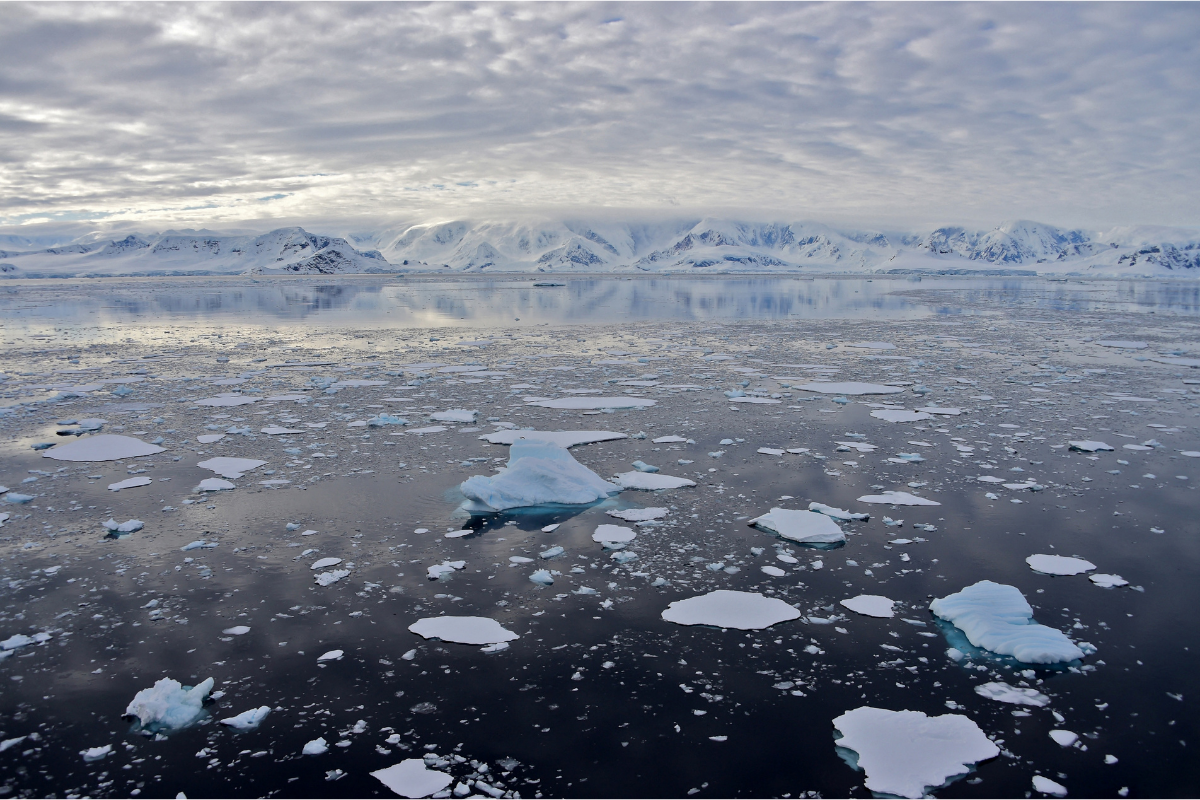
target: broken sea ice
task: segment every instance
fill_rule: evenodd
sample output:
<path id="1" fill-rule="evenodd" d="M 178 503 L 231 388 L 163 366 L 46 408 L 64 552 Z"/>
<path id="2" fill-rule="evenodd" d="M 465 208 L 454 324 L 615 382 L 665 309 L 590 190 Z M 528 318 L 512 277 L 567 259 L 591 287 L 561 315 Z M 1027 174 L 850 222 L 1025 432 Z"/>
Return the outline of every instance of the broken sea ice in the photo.
<path id="1" fill-rule="evenodd" d="M 930 608 L 934 614 L 961 629 L 971 644 L 1002 655 L 1009 655 L 1024 663 L 1047 664 L 1072 661 L 1083 657 L 1085 652 L 1060 631 L 1032 621 L 1033 610 L 1017 588 L 984 580 L 965 588 L 959 592 L 932 601 Z"/>
<path id="2" fill-rule="evenodd" d="M 489 645 L 518 639 L 519 635 L 506 629 L 497 621 L 491 618 L 472 616 L 443 616 L 423 618 L 407 627 L 410 631 L 428 639 L 439 639 L 443 641 L 474 645 Z"/>
<path id="3" fill-rule="evenodd" d="M 683 625 L 703 625 L 744 630 L 756 630 L 766 628 L 781 622 L 797 619 L 802 613 L 781 599 L 764 597 L 761 593 L 724 590 L 717 590 L 706 594 L 672 602 L 661 614 L 664 620 Z"/>
<path id="4" fill-rule="evenodd" d="M 193 687 L 182 686 L 179 682 L 169 678 L 160 679 L 152 687 L 139 691 L 126 708 L 124 715 L 136 717 L 143 728 L 153 730 L 182 728 L 196 720 L 203 712 L 203 702 L 214 686 L 214 679 L 210 677 Z"/>
<path id="5" fill-rule="evenodd" d="M 823 514 L 812 511 L 773 508 L 766 514 L 750 520 L 749 525 L 778 535 L 783 538 L 800 543 L 809 544 L 833 544 L 845 541 L 845 534 L 833 519 Z"/>
<path id="6" fill-rule="evenodd" d="M 621 487 L 605 481 L 592 471 L 575 460 L 568 450 L 555 444 L 541 441 L 517 440 L 511 446 L 507 467 L 495 476 L 474 476 L 463 482 L 459 488 L 468 499 L 467 510 L 492 511 L 554 503 L 565 504 L 588 504 L 620 492 Z"/>

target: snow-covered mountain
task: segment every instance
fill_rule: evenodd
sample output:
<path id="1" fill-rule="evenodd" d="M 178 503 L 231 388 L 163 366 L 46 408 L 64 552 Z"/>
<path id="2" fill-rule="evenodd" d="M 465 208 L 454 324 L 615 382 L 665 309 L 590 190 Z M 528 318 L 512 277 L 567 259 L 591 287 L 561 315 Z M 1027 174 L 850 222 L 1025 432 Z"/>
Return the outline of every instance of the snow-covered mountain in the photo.
<path id="1" fill-rule="evenodd" d="M 753 272 L 830 274 L 845 273 L 981 273 L 1074 274 L 1098 276 L 1200 276 L 1200 230 L 1142 226 L 1099 231 L 1066 229 L 1031 221 L 1008 222 L 986 231 L 949 226 L 926 232 L 856 229 L 803 221 L 753 221 L 705 217 L 636 220 L 529 217 L 514 219 L 451 219 L 344 232 L 340 236 L 316 235 L 296 226 L 258 234 L 225 234 L 208 231 L 169 231 L 152 235 L 130 234 L 115 239 L 94 233 L 50 247 L 0 250 L 0 277 L 201 274 L 318 274 L 396 272 L 478 273 L 708 273 Z"/>

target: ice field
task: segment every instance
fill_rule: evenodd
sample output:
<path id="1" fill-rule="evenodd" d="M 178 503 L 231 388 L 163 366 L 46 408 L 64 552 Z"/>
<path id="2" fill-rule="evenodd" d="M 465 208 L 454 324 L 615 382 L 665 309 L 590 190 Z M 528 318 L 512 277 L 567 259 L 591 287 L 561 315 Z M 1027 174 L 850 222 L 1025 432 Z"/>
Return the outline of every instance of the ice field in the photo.
<path id="1" fill-rule="evenodd" d="M 1028 279 L 567 278 L 535 288 L 531 282 L 438 279 L 10 281 L 0 295 L 0 796 L 864 797 L 1195 796 L 1200 776 L 1195 756 L 1200 546 L 1196 488 L 1200 472 L 1200 289 L 1187 282 L 1093 282 Z"/>

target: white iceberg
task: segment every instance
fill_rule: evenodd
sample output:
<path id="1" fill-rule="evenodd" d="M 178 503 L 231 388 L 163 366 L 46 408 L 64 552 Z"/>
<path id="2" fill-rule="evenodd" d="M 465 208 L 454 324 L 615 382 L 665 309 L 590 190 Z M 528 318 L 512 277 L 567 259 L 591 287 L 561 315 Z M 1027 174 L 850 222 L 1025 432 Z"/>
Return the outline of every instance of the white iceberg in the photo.
<path id="1" fill-rule="evenodd" d="M 647 408 L 656 404 L 656 400 L 630 397 L 570 397 L 555 399 L 542 399 L 527 401 L 527 405 L 555 409 L 578 410 Z"/>
<path id="2" fill-rule="evenodd" d="M 869 412 L 872 417 L 895 423 L 912 422 L 931 419 L 932 415 L 924 412 L 901 409 L 879 409 Z"/>
<path id="3" fill-rule="evenodd" d="M 162 447 L 146 443 L 132 437 L 108 434 L 87 437 L 65 445 L 61 445 L 45 452 L 43 457 L 61 461 L 80 462 L 91 462 L 112 461 L 156 454 L 165 451 Z"/>
<path id="4" fill-rule="evenodd" d="M 1083 559 L 1054 555 L 1036 554 L 1027 557 L 1026 561 L 1030 568 L 1037 572 L 1050 575 L 1065 576 L 1075 575 L 1095 570 L 1097 566 Z"/>
<path id="5" fill-rule="evenodd" d="M 570 448 L 578 445 L 594 443 L 628 438 L 627 434 L 609 431 L 557 431 L 503 430 L 478 437 L 493 444 L 510 445 L 519 440 L 550 442 L 564 448 Z"/>
<path id="6" fill-rule="evenodd" d="M 79 752 L 85 761 L 94 761 L 102 759 L 113 752 L 112 745 L 102 745 L 104 746 L 95 747 Z M 20 737 L 23 739 L 26 737 Z"/>
<path id="7" fill-rule="evenodd" d="M 633 529 L 628 527 L 609 524 L 600 524 L 592 535 L 593 541 L 600 543 L 627 543 L 634 540 L 637 535 Z"/>
<path id="8" fill-rule="evenodd" d="M 603 499 L 620 491 L 620 487 L 606 481 L 576 461 L 567 449 L 545 441 L 515 441 L 510 450 L 507 467 L 495 476 L 473 476 L 459 486 L 463 494 L 476 504 L 475 509 L 501 511 L 506 509 L 552 503 L 571 504 L 587 504 Z"/>
<path id="9" fill-rule="evenodd" d="M 399 796 L 407 798 L 422 798 L 444 791 L 453 781 L 452 775 L 438 771 L 428 769 L 423 759 L 411 758 L 389 767 L 369 773 Z"/>
<path id="10" fill-rule="evenodd" d="M 203 702 L 214 686 L 214 679 L 210 677 L 193 687 L 185 687 L 175 680 L 168 678 L 159 679 L 151 688 L 140 690 L 128 705 L 123 715 L 136 717 L 144 729 L 175 729 L 185 727 L 197 719 L 203 713 Z"/>
<path id="11" fill-rule="evenodd" d="M 655 520 L 667 516 L 669 512 L 667 508 L 659 507 L 647 507 L 649 508 L 614 510 L 605 512 L 610 516 L 629 522 L 638 522 Z"/>
<path id="12" fill-rule="evenodd" d="M 519 639 L 519 635 L 506 629 L 497 621 L 491 618 L 472 616 L 443 616 L 423 618 L 407 627 L 410 631 L 428 639 L 439 639 L 443 641 L 474 645 L 487 645 Z"/>
<path id="13" fill-rule="evenodd" d="M 220 723 L 239 730 L 250 730 L 256 728 L 267 716 L 271 710 L 269 706 L 262 706 L 241 713 L 232 717 L 220 719 Z"/>
<path id="14" fill-rule="evenodd" d="M 793 387 L 795 389 L 826 394 L 853 395 L 875 395 L 899 393 L 904 391 L 903 387 L 899 387 L 861 382 L 815 382 Z"/>
<path id="15" fill-rule="evenodd" d="M 881 618 L 890 618 L 894 617 L 893 605 L 897 602 L 883 596 L 869 595 L 860 595 L 853 598 L 840 600 L 840 604 L 854 612 L 866 616 Z"/>
<path id="16" fill-rule="evenodd" d="M 923 497 L 913 495 L 906 492 L 886 491 L 879 495 L 868 495 L 857 498 L 858 502 L 874 504 L 888 504 L 910 506 L 940 506 L 941 504 Z"/>
<path id="17" fill-rule="evenodd" d="M 810 502 L 809 506 L 809 510 L 832 518 L 841 521 L 862 521 L 870 519 L 870 515 L 866 513 L 861 513 L 851 512 L 830 506 L 817 502 Z"/>
<path id="18" fill-rule="evenodd" d="M 664 475 L 660 473 L 650 473 L 636 471 L 617 474 L 613 480 L 623 489 L 653 491 L 695 486 L 696 482 L 686 478 Z"/>
<path id="19" fill-rule="evenodd" d="M 149 485 L 153 482 L 150 478 L 144 477 L 135 477 L 107 485 L 108 490 L 116 492 L 123 489 L 132 488 Z"/>
<path id="20" fill-rule="evenodd" d="M 812 511 L 773 508 L 766 514 L 750 520 L 749 525 L 768 531 L 795 542 L 813 544 L 831 544 L 845 541 L 845 534 L 835 521 L 828 516 Z"/>
<path id="21" fill-rule="evenodd" d="M 975 686 L 975 692 L 983 697 L 1005 703 L 1017 705 L 1026 705 L 1036 707 L 1045 707 L 1051 702 L 1049 697 L 1031 688 L 1015 687 L 1003 682 L 990 682 Z"/>
<path id="22" fill-rule="evenodd" d="M 724 590 L 717 590 L 706 594 L 672 602 L 661 614 L 664 620 L 683 625 L 703 625 L 744 630 L 755 630 L 767 628 L 778 623 L 799 618 L 802 613 L 779 598 L 769 598 L 759 593 Z"/>
<path id="23" fill-rule="evenodd" d="M 552 574 L 547 569 L 540 569 L 530 574 L 529 579 L 530 581 L 539 585 L 548 586 L 552 585 L 554 582 Z"/>
<path id="24" fill-rule="evenodd" d="M 1083 657 L 1085 653 L 1060 631 L 1032 621 L 1033 610 L 1017 588 L 984 580 L 965 588 L 959 592 L 932 601 L 930 608 L 934 614 L 961 629 L 971 644 L 1002 655 L 1009 655 L 1024 663 L 1047 664 L 1072 661 Z"/>
<path id="25" fill-rule="evenodd" d="M 478 411 L 474 410 L 458 409 L 451 409 L 446 411 L 431 413 L 430 420 L 438 422 L 467 423 L 472 423 L 476 422 L 478 415 Z"/>
<path id="26" fill-rule="evenodd" d="M 212 471 L 225 478 L 236 479 L 242 477 L 244 473 L 266 464 L 265 460 L 229 457 L 216 457 L 198 463 L 197 466 Z"/>
<path id="27" fill-rule="evenodd" d="M 999 755 L 1000 750 L 971 719 L 958 713 L 931 717 L 920 711 L 894 711 L 863 706 L 835 718 L 832 724 L 841 737 L 835 739 L 835 745 L 854 751 L 858 755 L 857 764 L 866 774 L 865 784 L 872 792 L 908 798 L 923 798 L 930 789 L 942 786 L 951 778 L 968 773 L 972 765 Z"/>
<path id="28" fill-rule="evenodd" d="M 324 754 L 329 749 L 326 740 L 322 737 L 318 737 L 317 739 L 309 741 L 302 747 L 302 755 L 319 755 Z"/>

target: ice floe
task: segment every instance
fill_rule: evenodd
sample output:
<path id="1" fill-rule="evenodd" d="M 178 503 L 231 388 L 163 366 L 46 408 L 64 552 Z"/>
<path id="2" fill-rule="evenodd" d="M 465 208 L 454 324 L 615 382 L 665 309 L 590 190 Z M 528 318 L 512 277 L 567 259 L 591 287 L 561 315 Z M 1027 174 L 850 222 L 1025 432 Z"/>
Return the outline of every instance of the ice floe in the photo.
<path id="1" fill-rule="evenodd" d="M 399 796 L 407 798 L 423 798 L 444 791 L 453 781 L 453 777 L 446 773 L 427 768 L 424 760 L 411 758 L 389 767 L 371 772 L 370 774 Z"/>
<path id="2" fill-rule="evenodd" d="M 609 524 L 603 524 L 598 526 L 592 536 L 593 541 L 604 544 L 613 543 L 617 544 L 626 543 L 634 540 L 637 535 L 633 529 L 628 527 Z"/>
<path id="3" fill-rule="evenodd" d="M 185 687 L 175 680 L 168 678 L 159 679 L 152 687 L 139 691 L 128 705 L 123 715 L 136 717 L 143 728 L 152 730 L 181 728 L 193 723 L 203 712 L 203 702 L 213 689 L 214 679 L 210 677 L 193 687 Z"/>
<path id="4" fill-rule="evenodd" d="M 1095 342 L 1096 345 L 1113 348 L 1126 349 L 1145 349 L 1149 345 L 1145 342 L 1122 340 L 1104 340 Z"/>
<path id="5" fill-rule="evenodd" d="M 1120 576 L 1115 574 L 1107 574 L 1097 573 L 1089 576 L 1089 580 L 1102 588 L 1114 588 L 1129 585 L 1129 582 Z"/>
<path id="6" fill-rule="evenodd" d="M 333 570 L 320 573 L 315 576 L 315 583 L 323 588 L 331 585 L 352 574 L 349 569 L 341 569 L 339 570 Z"/>
<path id="7" fill-rule="evenodd" d="M 899 387 L 861 382 L 815 382 L 793 387 L 794 389 L 827 394 L 852 395 L 872 395 L 893 394 L 903 392 L 903 387 Z"/>
<path id="8" fill-rule="evenodd" d="M 1002 682 L 988 682 L 974 687 L 975 692 L 981 696 L 996 701 L 1010 704 L 1043 707 L 1049 705 L 1050 701 L 1049 697 L 1031 688 L 1018 687 Z"/>
<path id="9" fill-rule="evenodd" d="M 1079 735 L 1071 731 L 1063 729 L 1056 729 L 1049 731 L 1049 736 L 1057 744 L 1062 747 L 1072 747 L 1079 739 Z"/>
<path id="10" fill-rule="evenodd" d="M 1035 775 L 1032 779 L 1032 784 L 1035 791 L 1056 797 L 1063 797 L 1067 796 L 1068 792 L 1067 788 L 1053 780 L 1040 775 Z"/>
<path id="11" fill-rule="evenodd" d="M 932 415 L 924 412 L 901 409 L 877 409 L 870 412 L 870 416 L 886 421 L 896 423 L 912 422 L 931 419 Z"/>
<path id="12" fill-rule="evenodd" d="M 275 425 L 263 427 L 260 433 L 273 436 L 277 435 L 300 434 L 305 432 L 300 429 L 292 429 Z"/>
<path id="13" fill-rule="evenodd" d="M 271 710 L 269 706 L 262 706 L 241 713 L 237 715 L 219 720 L 221 724 L 240 730 L 250 730 L 258 727 L 261 722 L 266 718 Z"/>
<path id="14" fill-rule="evenodd" d="M 491 618 L 474 616 L 442 616 L 423 618 L 408 626 L 409 630 L 427 639 L 439 639 L 443 641 L 473 645 L 485 645 L 511 641 L 519 638 L 519 635 L 506 629 L 497 621 Z"/>
<path id="15" fill-rule="evenodd" d="M 696 486 L 696 482 L 690 479 L 653 473 L 635 471 L 616 475 L 613 480 L 623 489 L 652 491 Z"/>
<path id="16" fill-rule="evenodd" d="M 874 504 L 888 504 L 910 506 L 940 506 L 941 504 L 923 497 L 913 495 L 906 492 L 888 490 L 879 495 L 867 495 L 857 498 L 858 502 Z"/>
<path id="17" fill-rule="evenodd" d="M 475 423 L 478 417 L 478 411 L 474 410 L 458 409 L 451 409 L 443 412 L 437 412 L 430 414 L 430 420 L 438 422 L 467 423 Z"/>
<path id="18" fill-rule="evenodd" d="M 945 785 L 949 779 L 968 773 L 973 765 L 997 756 L 1001 751 L 971 719 L 958 713 L 930 717 L 919 711 L 894 711 L 863 706 L 834 718 L 833 725 L 839 735 L 834 744 L 857 753 L 857 766 L 866 773 L 865 787 L 876 793 L 909 798 L 925 797 L 928 790 Z"/>
<path id="19" fill-rule="evenodd" d="M 527 402 L 528 405 L 554 409 L 574 410 L 623 409 L 646 408 L 655 405 L 657 401 L 652 399 L 628 397 L 570 397 L 554 399 L 539 399 Z"/>
<path id="20" fill-rule="evenodd" d="M 193 491 L 202 492 L 211 492 L 231 490 L 237 488 L 232 482 L 218 478 L 208 478 L 200 481 Z"/>
<path id="21" fill-rule="evenodd" d="M 493 511 L 551 503 L 570 504 L 588 504 L 620 492 L 621 487 L 605 481 L 589 469 L 578 463 L 567 449 L 552 443 L 520 440 L 511 445 L 507 467 L 495 476 L 474 476 L 463 482 L 459 488 L 469 501 L 468 510 Z"/>
<path id="22" fill-rule="evenodd" d="M 1113 447 L 1103 442 L 1087 440 L 1079 440 L 1077 441 L 1069 441 L 1068 444 L 1071 450 L 1084 452 L 1113 451 Z"/>
<path id="23" fill-rule="evenodd" d="M 683 625 L 703 625 L 744 630 L 758 630 L 786 621 L 795 620 L 802 616 L 798 610 L 779 598 L 769 598 L 759 593 L 724 590 L 716 590 L 706 594 L 672 602 L 661 614 L 664 620 Z"/>
<path id="24" fill-rule="evenodd" d="M 795 542 L 809 544 L 831 544 L 845 541 L 845 534 L 838 524 L 828 516 L 812 511 L 772 508 L 768 513 L 750 520 L 748 524 Z"/>
<path id="25" fill-rule="evenodd" d="M 149 485 L 153 482 L 150 478 L 144 477 L 135 477 L 107 485 L 108 490 L 116 492 L 125 489 Z"/>
<path id="26" fill-rule="evenodd" d="M 230 457 L 214 457 L 198 463 L 197 466 L 212 471 L 225 478 L 234 479 L 241 478 L 244 473 L 266 464 L 266 460 Z"/>
<path id="27" fill-rule="evenodd" d="M 326 741 L 322 736 L 310 741 L 305 744 L 301 751 L 303 755 L 321 755 L 328 751 L 328 745 Z"/>
<path id="28" fill-rule="evenodd" d="M 593 431 L 589 430 L 571 431 L 502 430 L 478 437 L 493 444 L 511 445 L 515 441 L 522 440 L 550 442 L 564 448 L 568 448 L 580 445 L 628 438 L 627 434 L 609 431 Z"/>
<path id="29" fill-rule="evenodd" d="M 1085 652 L 1060 631 L 1032 621 L 1033 611 L 1018 588 L 983 580 L 953 594 L 932 601 L 930 608 L 934 614 L 958 627 L 972 644 L 998 654 L 1012 656 L 1023 663 L 1046 664 L 1072 661 L 1083 657 Z"/>
<path id="30" fill-rule="evenodd" d="M 667 516 L 669 512 L 667 508 L 659 507 L 649 507 L 634 509 L 610 510 L 606 512 L 609 516 L 631 522 L 639 522 L 656 520 Z"/>
<path id="31" fill-rule="evenodd" d="M 61 445 L 45 452 L 43 457 L 61 461 L 80 462 L 95 462 L 112 461 L 156 454 L 164 451 L 163 447 L 147 443 L 133 437 L 111 434 L 103 434 L 83 438 L 65 445 Z"/>
<path id="32" fill-rule="evenodd" d="M 851 512 L 830 506 L 817 502 L 810 502 L 809 506 L 809 510 L 832 518 L 841 521 L 861 521 L 868 520 L 870 515 L 866 513 Z"/>
<path id="33" fill-rule="evenodd" d="M 121 523 L 117 523 L 115 519 L 110 519 L 101 524 L 108 530 L 113 533 L 129 533 L 136 532 L 144 528 L 144 524 L 141 520 L 131 519 Z"/>
<path id="34" fill-rule="evenodd" d="M 1067 576 L 1080 574 L 1096 569 L 1096 565 L 1082 559 L 1057 555 L 1035 554 L 1027 557 L 1026 561 L 1030 568 L 1037 572 L 1050 575 Z"/>
<path id="35" fill-rule="evenodd" d="M 890 618 L 894 617 L 893 605 L 897 602 L 883 596 L 869 595 L 860 595 L 855 597 L 841 600 L 841 605 L 861 615 L 880 618 Z"/>
<path id="36" fill-rule="evenodd" d="M 344 651 L 339 649 L 325 652 L 316 659 L 318 663 L 341 660 L 344 656 Z"/>
<path id="37" fill-rule="evenodd" d="M 314 571 L 327 568 L 342 563 L 342 559 L 334 557 L 327 557 L 318 560 L 311 565 L 310 569 Z"/>

